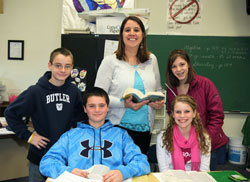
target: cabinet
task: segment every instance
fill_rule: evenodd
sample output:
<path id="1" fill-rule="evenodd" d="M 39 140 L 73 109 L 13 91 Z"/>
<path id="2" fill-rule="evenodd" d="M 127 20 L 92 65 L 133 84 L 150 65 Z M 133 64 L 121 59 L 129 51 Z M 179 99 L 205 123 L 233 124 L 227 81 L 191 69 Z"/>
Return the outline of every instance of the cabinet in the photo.
<path id="1" fill-rule="evenodd" d="M 105 43 L 106 40 L 118 40 L 118 35 L 109 35 L 77 34 L 62 34 L 61 39 L 62 37 L 62 42 L 61 46 L 66 48 L 70 50 L 74 56 L 74 67 L 79 67 L 79 68 L 87 70 L 86 78 L 87 84 L 87 90 L 93 87 L 94 85 L 95 80 L 97 71 L 102 60 L 103 59 Z"/>
<path id="2" fill-rule="evenodd" d="M 1 174 L 0 177 L 0 181 L 23 177 L 28 176 L 29 163 L 27 159 L 26 159 L 29 147 L 29 145 L 26 141 L 18 139 L 15 135 L 9 135 L 7 136 L 0 136 L 0 149 L 1 147 L 0 154 L 0 162 L 1 160 L 0 167 Z"/>
<path id="3" fill-rule="evenodd" d="M 164 108 L 163 106 L 160 110 L 156 110 L 155 118 L 154 123 L 153 129 L 152 132 L 151 141 L 150 145 L 152 145 L 156 144 L 157 135 L 159 134 L 161 130 L 165 129 L 167 125 L 167 119 L 166 108 L 166 104 L 164 104 Z M 164 89 L 165 99 L 166 101 L 166 92 Z"/>

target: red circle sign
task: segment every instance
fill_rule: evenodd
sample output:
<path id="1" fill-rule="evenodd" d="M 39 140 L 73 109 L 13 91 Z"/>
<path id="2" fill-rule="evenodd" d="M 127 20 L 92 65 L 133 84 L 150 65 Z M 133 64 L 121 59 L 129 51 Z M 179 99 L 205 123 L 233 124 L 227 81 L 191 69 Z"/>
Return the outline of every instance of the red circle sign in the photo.
<path id="1" fill-rule="evenodd" d="M 195 0 L 193 0 L 178 11 L 174 14 L 172 14 L 172 9 L 177 0 L 174 0 L 170 7 L 169 11 L 170 15 L 171 18 L 178 23 L 183 24 L 187 24 L 194 20 L 198 14 L 199 12 L 199 5 L 197 1 Z M 176 17 L 181 13 L 187 8 L 193 4 L 194 2 L 197 6 L 196 12 L 195 13 L 193 17 L 191 17 L 191 19 L 187 21 L 182 21 L 176 20 Z"/>

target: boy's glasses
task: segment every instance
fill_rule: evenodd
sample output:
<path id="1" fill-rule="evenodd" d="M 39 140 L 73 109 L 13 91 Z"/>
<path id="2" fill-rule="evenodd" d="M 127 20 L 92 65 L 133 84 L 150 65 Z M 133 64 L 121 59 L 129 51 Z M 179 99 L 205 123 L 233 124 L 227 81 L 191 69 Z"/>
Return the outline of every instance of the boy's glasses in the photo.
<path id="1" fill-rule="evenodd" d="M 62 70 L 64 68 L 66 70 L 70 70 L 72 67 L 72 65 L 67 65 L 63 66 L 62 64 L 51 64 L 57 69 Z"/>

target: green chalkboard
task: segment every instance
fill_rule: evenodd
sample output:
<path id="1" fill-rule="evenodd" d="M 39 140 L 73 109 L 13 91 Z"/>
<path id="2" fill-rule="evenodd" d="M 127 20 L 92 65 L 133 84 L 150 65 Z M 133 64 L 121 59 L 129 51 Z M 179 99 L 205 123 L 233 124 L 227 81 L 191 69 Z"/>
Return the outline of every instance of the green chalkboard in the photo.
<path id="1" fill-rule="evenodd" d="M 250 37 L 231 37 L 197 36 L 184 36 L 162 35 L 148 35 L 147 38 L 149 50 L 157 56 L 162 80 L 163 88 L 165 81 L 165 72 L 169 53 L 174 49 L 185 49 L 188 53 L 197 74 L 204 76 L 212 80 L 219 91 L 223 103 L 224 111 L 243 112 L 250 112 Z"/>

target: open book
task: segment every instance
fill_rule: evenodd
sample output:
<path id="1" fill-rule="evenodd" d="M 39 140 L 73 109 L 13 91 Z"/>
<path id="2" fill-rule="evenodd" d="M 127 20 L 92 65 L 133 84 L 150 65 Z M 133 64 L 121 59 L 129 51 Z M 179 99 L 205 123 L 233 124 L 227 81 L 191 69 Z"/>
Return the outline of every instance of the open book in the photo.
<path id="1" fill-rule="evenodd" d="M 148 92 L 144 94 L 140 91 L 134 88 L 127 88 L 124 93 L 122 97 L 122 99 L 126 99 L 130 97 L 131 96 L 133 97 L 132 101 L 136 103 L 137 103 L 141 102 L 145 100 L 149 100 L 149 102 L 159 101 L 164 99 L 165 97 L 163 93 L 161 92 Z"/>
<path id="2" fill-rule="evenodd" d="M 216 182 L 216 180 L 206 172 L 189 171 L 177 170 L 168 170 L 168 171 L 160 173 L 153 173 L 154 175 L 159 181 L 164 182 L 200 182 Z"/>

